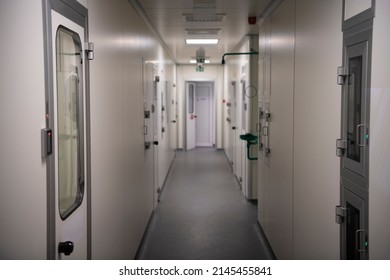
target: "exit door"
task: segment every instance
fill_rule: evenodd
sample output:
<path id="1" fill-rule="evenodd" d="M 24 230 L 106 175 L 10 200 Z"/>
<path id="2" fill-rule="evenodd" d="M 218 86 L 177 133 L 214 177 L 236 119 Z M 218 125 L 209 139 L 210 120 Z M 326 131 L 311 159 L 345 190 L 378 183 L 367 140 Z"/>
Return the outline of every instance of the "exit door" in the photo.
<path id="1" fill-rule="evenodd" d="M 197 112 L 195 122 L 195 141 L 197 147 L 209 147 L 213 146 L 212 134 L 213 134 L 212 123 L 213 102 L 212 86 L 209 84 L 198 84 L 196 90 L 196 98 L 195 107 Z"/>
<path id="2" fill-rule="evenodd" d="M 48 168 L 48 195 L 50 203 L 48 209 L 48 259 L 85 259 L 89 258 L 88 237 L 88 208 L 87 204 L 88 194 L 88 160 L 87 122 L 86 67 L 88 60 L 93 58 L 91 44 L 87 43 L 87 34 L 86 27 L 88 11 L 82 6 L 77 4 L 66 4 L 59 0 L 43 1 L 46 11 L 45 15 L 47 24 L 46 39 L 48 51 L 46 57 L 48 73 L 47 81 L 46 108 L 46 128 L 42 130 L 42 157 L 46 159 Z"/>

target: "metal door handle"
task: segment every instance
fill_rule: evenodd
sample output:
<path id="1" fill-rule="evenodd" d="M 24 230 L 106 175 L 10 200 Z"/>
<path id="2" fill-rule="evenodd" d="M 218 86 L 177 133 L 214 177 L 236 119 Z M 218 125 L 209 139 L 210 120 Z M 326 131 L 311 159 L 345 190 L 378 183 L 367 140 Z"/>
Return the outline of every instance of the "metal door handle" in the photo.
<path id="1" fill-rule="evenodd" d="M 364 246 L 360 246 L 362 245 L 362 241 L 364 240 L 364 230 L 357 230 L 355 233 L 355 247 L 357 252 L 365 252 Z M 360 248 L 364 247 L 363 248 L 363 249 Z"/>
<path id="2" fill-rule="evenodd" d="M 153 144 L 157 146 L 159 143 L 158 141 L 154 141 Z"/>
<path id="3" fill-rule="evenodd" d="M 356 134 L 357 132 L 356 137 L 356 145 L 360 147 L 365 147 L 365 142 L 364 140 L 362 145 L 361 142 L 362 139 L 361 134 L 361 128 L 366 126 L 364 125 L 366 124 L 359 124 L 358 126 L 357 124 L 356 130 L 357 128 Z"/>

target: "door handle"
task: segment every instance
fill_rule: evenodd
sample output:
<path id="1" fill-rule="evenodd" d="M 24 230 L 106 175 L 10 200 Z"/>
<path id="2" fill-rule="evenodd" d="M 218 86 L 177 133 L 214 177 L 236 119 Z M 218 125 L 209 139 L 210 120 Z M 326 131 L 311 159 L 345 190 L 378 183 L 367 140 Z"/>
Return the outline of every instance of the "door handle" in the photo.
<path id="1" fill-rule="evenodd" d="M 68 256 L 73 252 L 74 248 L 74 243 L 71 241 L 67 241 L 63 242 L 60 242 L 58 246 L 58 251 L 59 253 L 63 253 L 64 255 Z"/>
<path id="2" fill-rule="evenodd" d="M 357 124 L 356 130 L 357 128 L 356 135 L 356 145 L 359 147 L 365 147 L 365 138 L 363 142 L 361 141 L 362 139 L 361 128 L 365 128 L 365 124 L 359 124 L 358 126 Z"/>
<path id="3" fill-rule="evenodd" d="M 365 244 L 361 244 L 364 242 L 364 230 L 357 230 L 355 233 L 355 248 L 357 252 L 365 252 L 364 245 Z"/>
<path id="4" fill-rule="evenodd" d="M 158 141 L 154 141 L 153 144 L 157 146 L 159 143 Z"/>
<path id="5" fill-rule="evenodd" d="M 234 126 L 233 125 L 232 130 L 235 130 L 237 128 Z"/>

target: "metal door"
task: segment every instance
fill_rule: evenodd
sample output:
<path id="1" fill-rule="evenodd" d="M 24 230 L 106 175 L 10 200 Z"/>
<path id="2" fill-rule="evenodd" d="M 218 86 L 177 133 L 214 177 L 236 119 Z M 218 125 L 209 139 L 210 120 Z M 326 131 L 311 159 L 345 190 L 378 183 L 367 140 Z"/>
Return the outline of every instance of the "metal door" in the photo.
<path id="1" fill-rule="evenodd" d="M 186 149 L 189 150 L 194 149 L 196 145 L 196 137 L 195 139 L 196 133 L 196 110 L 195 106 L 196 94 L 196 90 L 195 83 L 191 83 L 187 82 L 186 85 Z"/>
<path id="2" fill-rule="evenodd" d="M 85 70 L 85 28 L 52 9 L 51 14 L 51 22 L 53 85 L 52 89 L 53 111 L 53 131 L 49 133 L 54 144 L 54 158 L 53 163 L 54 167 L 55 219 L 55 259 L 86 259 L 88 254 L 87 221 L 87 194 L 86 190 L 87 182 L 86 145 L 86 105 Z"/>
<path id="3" fill-rule="evenodd" d="M 343 37 L 343 66 L 338 68 L 338 82 L 342 87 L 342 105 L 341 138 L 337 140 L 337 154 L 341 159 L 340 181 L 341 195 L 341 205 L 336 207 L 336 222 L 341 225 L 341 259 L 368 259 L 368 232 L 369 170 L 368 166 L 369 158 L 369 121 L 371 54 L 373 21 L 359 15 L 351 19 L 355 24 L 344 30 Z"/>

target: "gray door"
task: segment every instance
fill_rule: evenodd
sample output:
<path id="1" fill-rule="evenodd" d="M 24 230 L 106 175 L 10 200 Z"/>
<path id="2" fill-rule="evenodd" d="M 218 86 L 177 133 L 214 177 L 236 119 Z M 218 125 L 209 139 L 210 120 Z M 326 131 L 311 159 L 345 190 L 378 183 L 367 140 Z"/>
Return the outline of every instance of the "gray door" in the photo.
<path id="1" fill-rule="evenodd" d="M 46 128 L 42 130 L 42 157 L 47 160 L 48 187 L 48 259 L 85 259 L 90 258 L 90 217 L 88 201 L 89 189 L 89 123 L 88 118 L 89 114 L 88 83 L 87 79 L 89 66 L 88 60 L 93 59 L 93 44 L 88 42 L 87 18 L 88 10 L 75 2 L 69 3 L 58 0 L 43 1 L 45 9 L 45 45 L 47 49 L 45 57 L 47 74 L 46 79 L 47 88 L 46 97 Z"/>
<path id="2" fill-rule="evenodd" d="M 343 38 L 344 49 L 343 56 L 343 67 L 339 69 L 339 82 L 342 86 L 342 106 L 341 139 L 337 142 L 338 154 L 341 158 L 341 170 L 340 174 L 341 186 L 341 205 L 336 208 L 336 219 L 341 225 L 341 259 L 368 259 L 368 201 L 369 197 L 368 186 L 369 132 L 369 119 L 371 56 L 372 34 L 372 19 L 357 24 L 344 31 Z"/>

